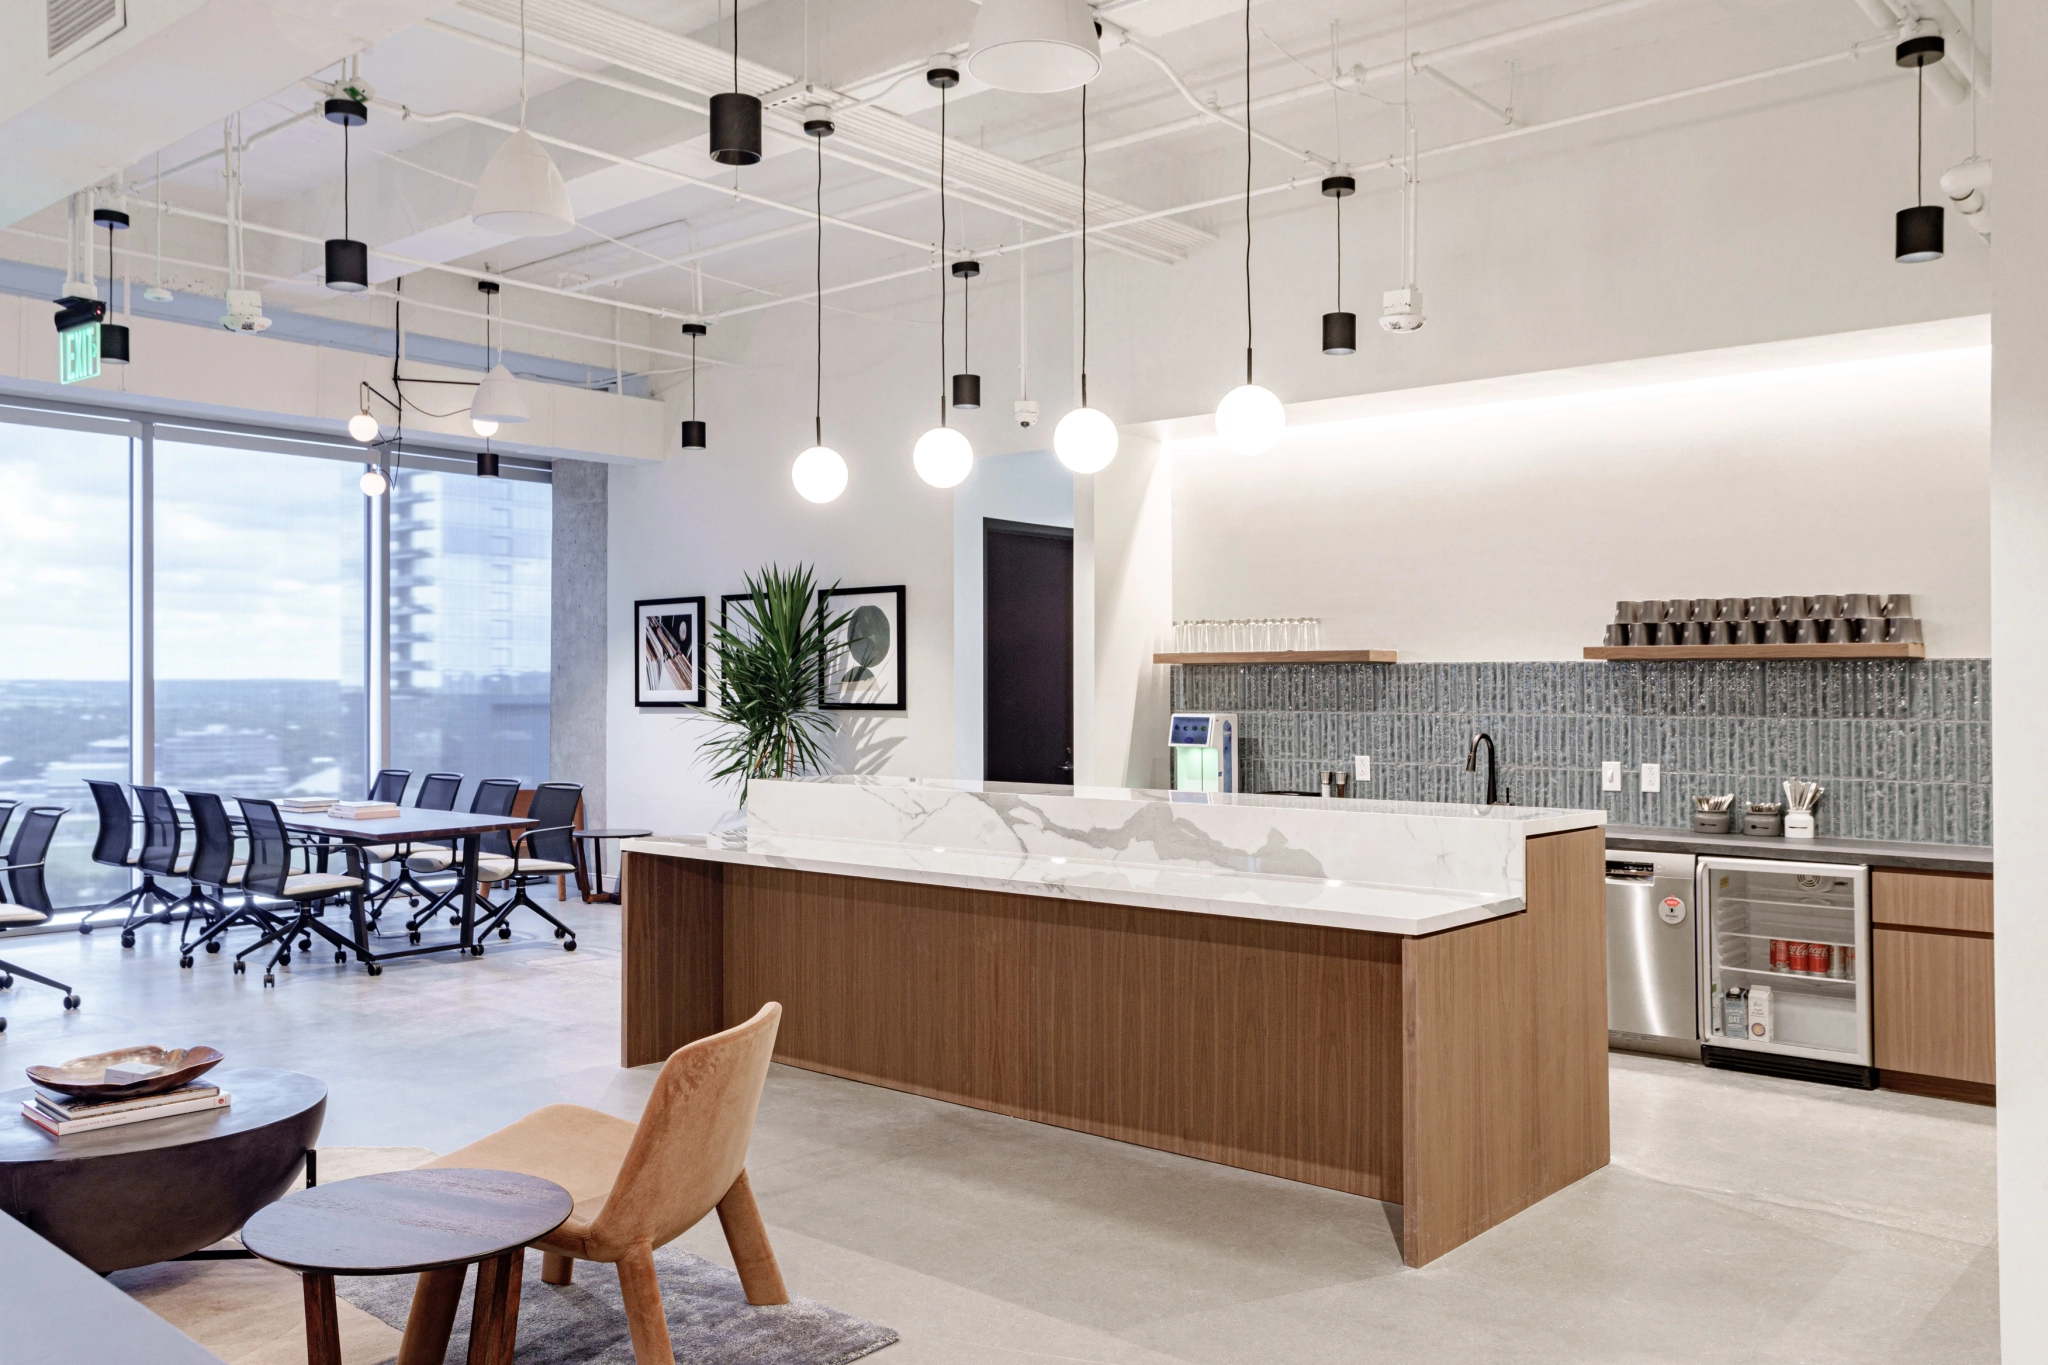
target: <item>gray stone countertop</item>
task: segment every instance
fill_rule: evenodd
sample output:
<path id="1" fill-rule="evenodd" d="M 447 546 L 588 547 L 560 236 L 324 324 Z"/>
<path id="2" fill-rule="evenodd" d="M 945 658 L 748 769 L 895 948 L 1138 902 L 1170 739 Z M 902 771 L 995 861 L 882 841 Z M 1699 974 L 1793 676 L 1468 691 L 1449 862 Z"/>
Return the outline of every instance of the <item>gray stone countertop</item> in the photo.
<path id="1" fill-rule="evenodd" d="M 1679 828 L 1608 825 L 1604 836 L 1609 850 L 1690 853 L 1715 856 L 1741 856 L 1794 861 L 1865 864 L 1871 866 L 1990 874 L 1993 870 L 1993 849 L 1985 846 L 1821 837 L 1798 839 L 1702 834 Z"/>

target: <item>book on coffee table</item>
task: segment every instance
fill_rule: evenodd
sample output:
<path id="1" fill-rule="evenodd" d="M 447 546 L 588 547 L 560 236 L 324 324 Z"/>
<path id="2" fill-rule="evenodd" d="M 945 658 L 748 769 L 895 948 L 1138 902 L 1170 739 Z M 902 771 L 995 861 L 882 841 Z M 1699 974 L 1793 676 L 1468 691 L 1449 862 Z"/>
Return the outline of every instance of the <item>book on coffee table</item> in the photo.
<path id="1" fill-rule="evenodd" d="M 58 1136 L 225 1107 L 231 1104 L 231 1095 L 210 1084 L 195 1084 L 156 1095 L 126 1099 L 88 1101 L 49 1093 L 40 1089 L 22 1104 L 23 1115 L 49 1133 Z"/>

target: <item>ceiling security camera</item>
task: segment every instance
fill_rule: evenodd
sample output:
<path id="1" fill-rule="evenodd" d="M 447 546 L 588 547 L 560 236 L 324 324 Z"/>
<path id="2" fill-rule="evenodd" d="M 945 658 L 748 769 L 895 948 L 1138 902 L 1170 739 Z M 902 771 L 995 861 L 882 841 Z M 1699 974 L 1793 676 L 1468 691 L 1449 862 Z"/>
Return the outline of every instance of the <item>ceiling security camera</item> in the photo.
<path id="1" fill-rule="evenodd" d="M 219 319 L 223 329 L 246 334 L 256 334 L 268 329 L 272 321 L 263 315 L 260 291 L 229 289 L 226 293 L 227 313 Z"/>
<path id="2" fill-rule="evenodd" d="M 1019 399 L 1014 401 L 1013 408 L 1015 420 L 1020 428 L 1030 428 L 1038 422 L 1040 413 L 1039 403 L 1035 400 Z"/>

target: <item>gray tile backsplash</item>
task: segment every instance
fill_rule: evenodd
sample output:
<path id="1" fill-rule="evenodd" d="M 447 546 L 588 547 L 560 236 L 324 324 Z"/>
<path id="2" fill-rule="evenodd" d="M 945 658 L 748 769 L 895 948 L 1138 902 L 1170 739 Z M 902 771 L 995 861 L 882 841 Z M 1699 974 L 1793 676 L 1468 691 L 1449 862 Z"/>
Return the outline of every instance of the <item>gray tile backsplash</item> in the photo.
<path id="1" fill-rule="evenodd" d="M 1321 769 L 1350 769 L 1355 753 L 1372 756 L 1372 780 L 1359 794 L 1388 799 L 1470 801 L 1483 791 L 1483 777 L 1462 770 L 1467 744 L 1478 729 L 1491 733 L 1499 749 L 1503 779 L 1518 804 L 1606 809 L 1614 823 L 1685 827 L 1696 795 L 1735 791 L 1739 801 L 1783 799 L 1779 783 L 1790 776 L 1815 780 L 1829 788 L 1818 814 L 1823 835 L 1970 844 L 1989 843 L 1991 809 L 1989 659 L 1934 660 L 1483 663 L 1376 665 L 1176 666 L 1172 689 L 1174 709 L 1236 712 L 1238 716 L 1244 790 L 1315 790 Z M 1624 766 L 1624 791 L 1600 791 L 1601 761 L 1618 759 Z M 1639 792 L 1639 765 L 1661 764 L 1662 792 Z"/>

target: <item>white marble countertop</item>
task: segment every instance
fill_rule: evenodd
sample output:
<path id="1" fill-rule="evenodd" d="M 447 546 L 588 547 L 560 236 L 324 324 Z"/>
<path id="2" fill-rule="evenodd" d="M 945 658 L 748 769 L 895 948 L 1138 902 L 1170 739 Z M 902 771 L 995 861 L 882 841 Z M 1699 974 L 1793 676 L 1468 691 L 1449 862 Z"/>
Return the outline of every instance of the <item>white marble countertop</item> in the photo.
<path id="1" fill-rule="evenodd" d="M 1518 912 L 1525 904 L 1520 894 L 1378 884 L 1367 882 L 973 849 L 961 849 L 753 832 L 731 845 L 717 835 L 635 839 L 622 842 L 624 852 L 982 890 L 1323 926 L 1410 936 L 1432 933 Z"/>

